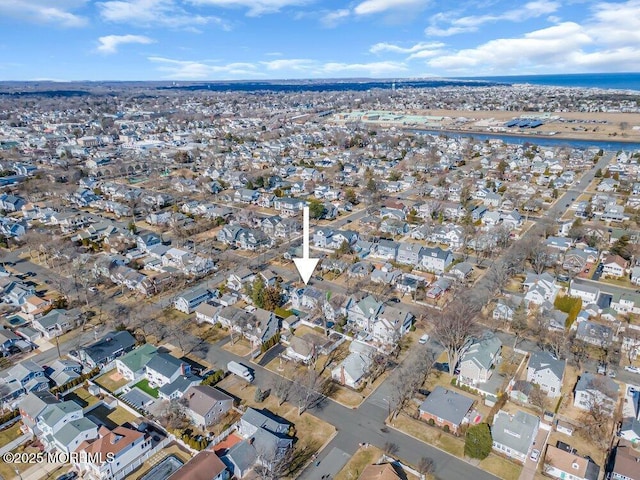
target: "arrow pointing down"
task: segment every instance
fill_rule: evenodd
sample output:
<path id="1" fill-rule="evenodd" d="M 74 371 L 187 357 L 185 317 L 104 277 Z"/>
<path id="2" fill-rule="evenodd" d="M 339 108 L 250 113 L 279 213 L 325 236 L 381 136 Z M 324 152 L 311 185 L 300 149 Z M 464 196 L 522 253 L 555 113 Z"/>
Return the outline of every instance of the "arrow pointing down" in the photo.
<path id="1" fill-rule="evenodd" d="M 309 207 L 305 206 L 303 209 L 303 254 L 302 258 L 294 258 L 293 260 L 302 280 L 306 285 L 311 277 L 316 266 L 319 261 L 319 258 L 309 258 Z"/>

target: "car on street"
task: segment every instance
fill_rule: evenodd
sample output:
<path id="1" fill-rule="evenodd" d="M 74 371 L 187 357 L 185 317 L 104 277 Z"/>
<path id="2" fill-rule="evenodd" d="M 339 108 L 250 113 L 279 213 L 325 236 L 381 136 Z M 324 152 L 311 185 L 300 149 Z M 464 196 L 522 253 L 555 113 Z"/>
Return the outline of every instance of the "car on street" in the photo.
<path id="1" fill-rule="evenodd" d="M 428 334 L 423 334 L 420 338 L 418 342 L 423 345 L 427 343 L 428 342 L 430 337 L 429 336 Z"/>
<path id="2" fill-rule="evenodd" d="M 77 478 L 78 476 L 78 474 L 76 472 L 72 471 L 57 477 L 57 480 L 73 480 Z"/>
<path id="3" fill-rule="evenodd" d="M 533 449 L 531 454 L 530 459 L 535 462 L 537 462 L 540 456 L 540 451 L 537 449 Z"/>
<path id="4" fill-rule="evenodd" d="M 610 369 L 607 373 L 607 376 L 611 378 L 616 378 L 617 374 L 616 374 L 615 370 Z"/>
<path id="5" fill-rule="evenodd" d="M 640 374 L 640 369 L 639 367 L 631 366 L 625 366 L 624 369 L 629 372 L 633 373 Z"/>
<path id="6" fill-rule="evenodd" d="M 88 291 L 94 293 L 98 291 L 98 288 L 96 287 L 89 287 Z"/>

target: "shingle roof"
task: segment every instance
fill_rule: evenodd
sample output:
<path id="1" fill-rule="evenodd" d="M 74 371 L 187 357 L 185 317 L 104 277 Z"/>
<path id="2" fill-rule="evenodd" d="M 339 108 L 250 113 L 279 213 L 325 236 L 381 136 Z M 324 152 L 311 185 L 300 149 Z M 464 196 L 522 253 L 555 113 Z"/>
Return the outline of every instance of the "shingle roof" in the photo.
<path id="1" fill-rule="evenodd" d="M 510 447 L 512 450 L 526 455 L 536 433 L 539 425 L 539 418 L 521 411 L 517 411 L 513 416 L 505 411 L 501 410 L 495 415 L 493 425 L 491 428 L 492 437 L 494 442 Z"/>
<path id="2" fill-rule="evenodd" d="M 558 379 L 562 379 L 564 374 L 565 366 L 566 361 L 557 359 L 547 352 L 540 351 L 532 353 L 529 361 L 528 368 L 533 368 L 535 372 L 549 368 Z"/>
<path id="3" fill-rule="evenodd" d="M 443 419 L 455 425 L 461 424 L 464 418 L 473 405 L 474 400 L 468 397 L 448 389 L 438 386 L 430 394 L 420 407 L 420 411 L 430 414 Z"/>

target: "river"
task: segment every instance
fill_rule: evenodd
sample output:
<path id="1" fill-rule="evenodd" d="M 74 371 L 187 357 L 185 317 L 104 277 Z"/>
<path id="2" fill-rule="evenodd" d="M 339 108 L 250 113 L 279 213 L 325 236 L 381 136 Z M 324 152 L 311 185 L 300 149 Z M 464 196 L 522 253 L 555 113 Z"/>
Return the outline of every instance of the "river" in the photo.
<path id="1" fill-rule="evenodd" d="M 627 151 L 634 150 L 640 150 L 640 143 L 632 142 L 604 140 L 587 140 L 571 139 L 549 136 L 520 135 L 514 134 L 486 133 L 469 132 L 446 130 L 433 130 L 407 129 L 413 133 L 437 136 L 443 135 L 453 138 L 471 137 L 479 141 L 501 139 L 505 144 L 520 145 L 526 143 L 549 147 L 566 147 L 582 149 L 595 148 L 610 151 L 614 151 L 623 150 Z"/>

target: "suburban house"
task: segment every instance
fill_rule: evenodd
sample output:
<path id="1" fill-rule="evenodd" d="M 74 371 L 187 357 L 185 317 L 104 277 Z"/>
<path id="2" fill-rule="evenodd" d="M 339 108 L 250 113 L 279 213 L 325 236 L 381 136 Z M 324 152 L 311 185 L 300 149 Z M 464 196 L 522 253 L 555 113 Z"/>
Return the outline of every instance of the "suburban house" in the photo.
<path id="1" fill-rule="evenodd" d="M 438 247 L 434 248 L 424 247 L 420 250 L 421 264 L 422 268 L 430 272 L 440 274 L 444 273 L 445 269 L 453 262 L 453 253 L 449 250 L 444 250 Z"/>
<path id="2" fill-rule="evenodd" d="M 185 407 L 187 414 L 195 425 L 204 430 L 207 427 L 219 421 L 233 406 L 233 398 L 221 391 L 211 386 L 200 385 L 188 387 L 182 398 L 186 404 Z"/>
<path id="3" fill-rule="evenodd" d="M 60 400 L 57 398 L 47 390 L 36 392 L 30 392 L 21 400 L 18 406 L 22 422 L 28 431 L 36 436 L 40 434 L 40 431 L 35 428 L 37 418 L 46 408 L 49 405 L 60 403 Z"/>
<path id="4" fill-rule="evenodd" d="M 97 432 L 97 437 L 83 441 L 75 451 L 87 453 L 92 458 L 99 455 L 101 461 L 97 462 L 88 461 L 75 463 L 76 468 L 80 471 L 81 478 L 89 480 L 99 480 L 107 478 L 114 480 L 119 480 L 125 478 L 131 470 L 131 465 L 146 453 L 152 450 L 152 439 L 143 432 L 123 426 L 117 426 L 111 430 L 105 426 L 101 426 Z M 77 458 L 82 459 L 82 454 Z M 112 460 L 106 460 L 111 456 Z"/>
<path id="5" fill-rule="evenodd" d="M 400 476 L 392 464 L 388 463 L 368 465 L 362 470 L 362 472 L 358 478 L 358 480 L 401 480 L 406 477 Z"/>
<path id="6" fill-rule="evenodd" d="M 78 356 L 80 360 L 91 368 L 98 366 L 103 367 L 122 355 L 132 350 L 136 343 L 135 338 L 126 330 L 109 332 L 100 340 L 82 349 L 78 350 Z"/>
<path id="7" fill-rule="evenodd" d="M 502 347 L 502 342 L 498 337 L 492 334 L 488 334 L 481 338 L 474 340 L 461 358 L 459 365 L 460 373 L 458 379 L 460 383 L 471 386 L 476 386 L 479 384 L 487 382 L 491 376 L 493 366 L 500 361 L 500 354 Z"/>
<path id="8" fill-rule="evenodd" d="M 560 396 L 562 384 L 564 376 L 566 361 L 557 359 L 549 353 L 544 351 L 532 352 L 527 369 L 527 381 L 539 385 L 541 389 L 550 397 L 554 398 Z"/>
<path id="9" fill-rule="evenodd" d="M 590 344 L 600 347 L 607 346 L 611 344 L 613 340 L 613 330 L 609 326 L 600 324 L 589 320 L 584 320 L 579 322 L 578 323 L 576 329 L 576 338 Z"/>
<path id="10" fill-rule="evenodd" d="M 57 359 L 45 368 L 45 375 L 58 386 L 63 385 L 79 377 L 82 371 L 82 365 L 71 360 L 63 360 Z"/>
<path id="11" fill-rule="evenodd" d="M 603 271 L 602 269 L 603 274 L 616 277 L 620 277 L 625 275 L 626 270 L 628 266 L 628 263 L 625 259 L 618 255 L 607 255 L 602 259 Z"/>
<path id="12" fill-rule="evenodd" d="M 161 387 L 171 383 L 181 376 L 186 376 L 191 374 L 191 367 L 188 363 L 184 362 L 168 353 L 158 353 L 149 360 L 145 367 L 145 375 L 151 387 Z"/>
<path id="13" fill-rule="evenodd" d="M 456 434 L 463 423 L 468 423 L 468 415 L 474 403 L 474 400 L 464 395 L 442 387 L 438 385 L 420 406 L 419 410 L 421 419 L 434 424 L 442 428 L 447 427 L 452 432 Z"/>
<path id="14" fill-rule="evenodd" d="M 493 311 L 492 316 L 494 320 L 511 321 L 517 309 L 520 305 L 522 303 L 523 297 L 515 295 L 512 295 L 508 298 L 501 298 L 497 300 L 496 306 Z"/>
<path id="15" fill-rule="evenodd" d="M 600 294 L 600 290 L 596 287 L 589 285 L 583 284 L 573 281 L 571 284 L 569 291 L 569 295 L 573 297 L 578 297 L 582 299 L 585 304 L 589 304 L 594 303 L 597 301 Z"/>
<path id="16" fill-rule="evenodd" d="M 186 314 L 190 314 L 201 304 L 213 298 L 213 292 L 203 288 L 198 288 L 183 293 L 174 300 L 174 308 L 179 311 Z"/>
<path id="17" fill-rule="evenodd" d="M 166 479 L 169 480 L 228 480 L 230 476 L 226 466 L 216 453 L 210 450 L 204 450 L 199 453 Z"/>
<path id="18" fill-rule="evenodd" d="M 123 377 L 129 381 L 135 381 L 144 377 L 146 371 L 145 367 L 153 357 L 157 354 L 158 348 L 151 344 L 147 343 L 119 357 L 114 361 L 118 372 Z"/>
<path id="19" fill-rule="evenodd" d="M 556 283 L 556 279 L 546 272 L 545 273 L 539 274 L 528 273 L 523 284 L 526 291 L 524 299 L 527 305 L 531 304 L 531 303 L 539 306 L 547 302 L 553 303 L 561 288 Z"/>
<path id="20" fill-rule="evenodd" d="M 580 377 L 576 385 L 574 392 L 574 401 L 573 405 L 577 408 L 584 410 L 589 410 L 594 403 L 601 404 L 603 408 L 611 412 L 614 410 L 618 400 L 619 386 L 614 380 L 606 376 L 584 372 Z"/>
<path id="21" fill-rule="evenodd" d="M 375 351 L 373 347 L 357 341 L 353 341 L 349 346 L 350 354 L 332 370 L 331 374 L 333 380 L 341 384 L 349 387 L 355 389 L 359 387 L 368 374 L 372 363 Z"/>
<path id="22" fill-rule="evenodd" d="M 493 442 L 493 448 L 502 454 L 521 462 L 525 461 L 538 431 L 540 418 L 518 410 L 515 414 L 511 414 L 501 409 L 495 416 L 491 431 Z"/>
<path id="23" fill-rule="evenodd" d="M 615 457 L 610 476 L 611 480 L 640 480 L 640 452 L 633 448 L 633 444 L 625 440 L 621 440 L 615 450 Z"/>
<path id="24" fill-rule="evenodd" d="M 578 480 L 598 480 L 600 469 L 589 457 L 584 457 L 577 454 L 576 450 L 561 442 L 558 442 L 558 446 L 548 445 L 547 448 L 544 463 L 544 473 L 552 478 Z"/>
<path id="25" fill-rule="evenodd" d="M 31 392 L 39 392 L 48 389 L 49 385 L 48 379 L 45 376 L 43 368 L 31 360 L 25 360 L 9 368 L 0 378 L 0 405 L 10 404 L 15 400 L 22 396 Z"/>
<path id="26" fill-rule="evenodd" d="M 42 333 L 43 338 L 51 339 L 61 335 L 72 329 L 75 318 L 70 315 L 67 311 L 59 309 L 53 309 L 46 314 L 32 321 L 32 327 Z"/>
<path id="27" fill-rule="evenodd" d="M 267 411 L 248 408 L 240 419 L 237 432 L 245 439 L 236 444 L 228 450 L 223 459 L 234 475 L 239 478 L 245 476 L 254 465 L 259 464 L 267 468 L 282 457 L 293 445 L 293 438 L 289 436 L 291 424 Z"/>

